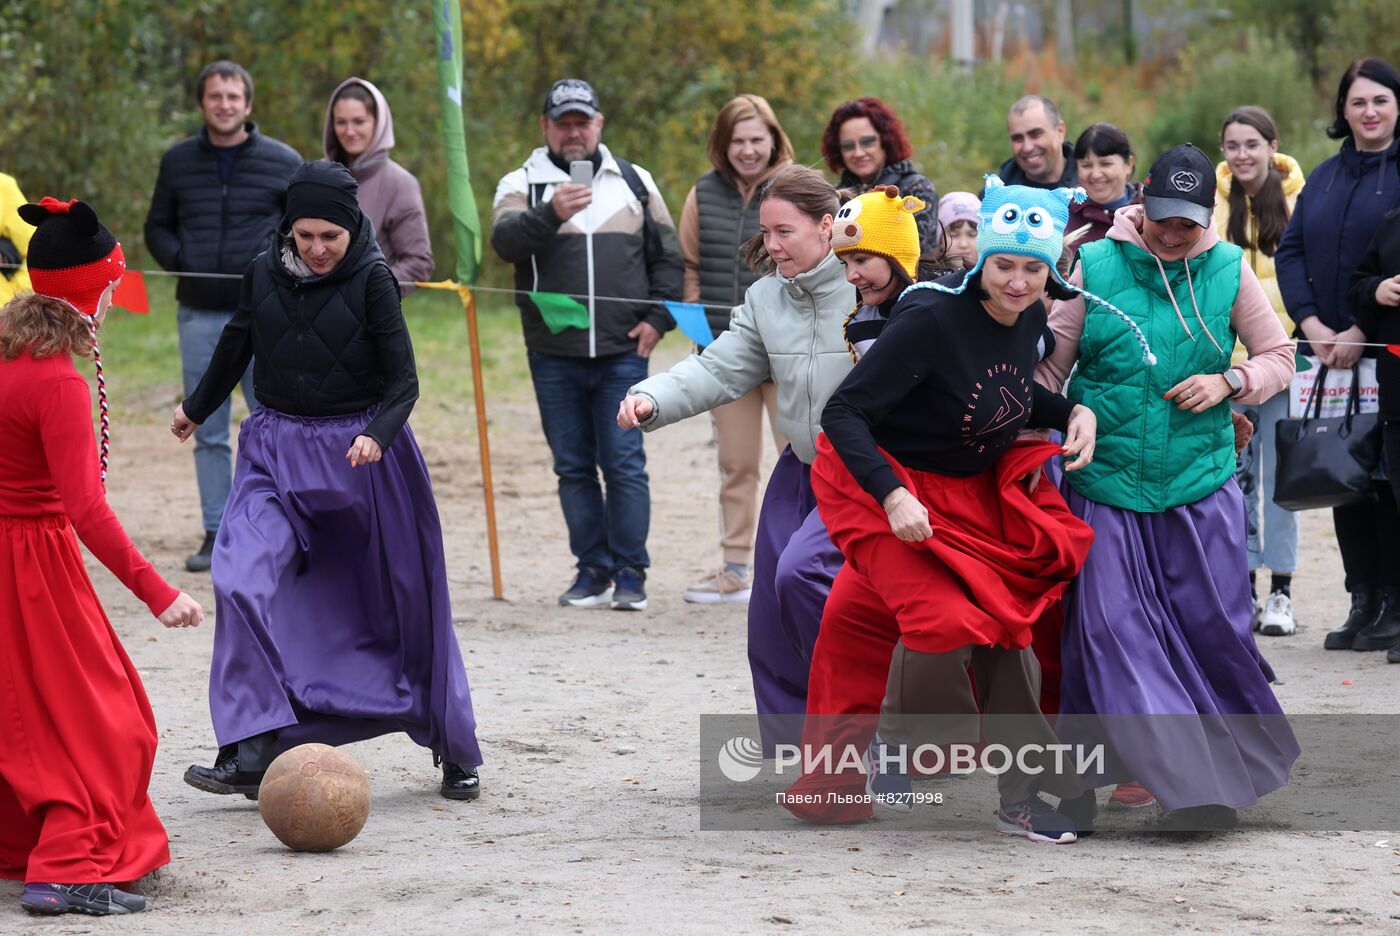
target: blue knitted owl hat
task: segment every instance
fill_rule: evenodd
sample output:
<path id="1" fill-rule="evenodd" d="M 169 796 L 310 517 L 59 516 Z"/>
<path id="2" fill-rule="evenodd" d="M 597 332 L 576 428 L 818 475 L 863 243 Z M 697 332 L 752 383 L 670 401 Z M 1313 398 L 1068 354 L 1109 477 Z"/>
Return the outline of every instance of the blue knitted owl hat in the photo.
<path id="1" fill-rule="evenodd" d="M 1155 365 L 1157 361 L 1142 330 L 1126 313 L 1107 301 L 1065 280 L 1056 267 L 1063 250 L 1063 239 L 1071 204 L 1083 202 L 1087 196 L 1082 188 L 1060 188 L 1049 190 L 1017 185 L 1006 186 L 996 174 L 987 174 L 980 211 L 977 244 L 979 253 L 977 261 L 957 287 L 948 287 L 932 281 L 916 283 L 905 290 L 901 297 L 916 289 L 929 288 L 956 295 L 964 292 L 974 276 L 980 272 L 987 257 L 992 254 L 1010 254 L 1031 257 L 1045 262 L 1056 281 L 1062 286 L 1111 311 L 1123 320 L 1135 334 L 1147 365 Z"/>

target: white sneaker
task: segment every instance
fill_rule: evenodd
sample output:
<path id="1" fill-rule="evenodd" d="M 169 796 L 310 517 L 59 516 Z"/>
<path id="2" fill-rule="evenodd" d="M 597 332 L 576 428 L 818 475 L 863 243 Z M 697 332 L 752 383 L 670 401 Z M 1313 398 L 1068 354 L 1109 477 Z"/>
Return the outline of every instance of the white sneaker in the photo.
<path id="1" fill-rule="evenodd" d="M 691 603 L 747 603 L 750 597 L 752 584 L 751 577 L 739 575 L 728 569 L 721 570 L 686 589 L 683 594 L 684 601 Z"/>
<path id="2" fill-rule="evenodd" d="M 1259 619 L 1259 632 L 1267 636 L 1283 636 L 1295 634 L 1296 624 L 1289 596 L 1281 592 L 1273 592 L 1268 598 Z"/>

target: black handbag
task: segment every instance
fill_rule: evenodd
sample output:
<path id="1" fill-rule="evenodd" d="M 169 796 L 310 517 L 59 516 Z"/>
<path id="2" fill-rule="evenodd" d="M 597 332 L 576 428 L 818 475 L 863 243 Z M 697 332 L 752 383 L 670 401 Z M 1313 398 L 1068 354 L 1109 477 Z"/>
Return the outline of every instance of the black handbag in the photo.
<path id="1" fill-rule="evenodd" d="M 1291 511 L 1336 507 L 1375 501 L 1377 497 L 1372 476 L 1380 464 L 1382 445 L 1380 414 L 1360 414 L 1360 369 L 1353 367 L 1353 380 L 1343 417 L 1320 417 L 1327 372 L 1327 366 L 1322 364 L 1316 380 L 1311 415 L 1305 411 L 1303 417 L 1282 419 L 1276 425 L 1276 471 L 1274 500 L 1277 505 Z"/>

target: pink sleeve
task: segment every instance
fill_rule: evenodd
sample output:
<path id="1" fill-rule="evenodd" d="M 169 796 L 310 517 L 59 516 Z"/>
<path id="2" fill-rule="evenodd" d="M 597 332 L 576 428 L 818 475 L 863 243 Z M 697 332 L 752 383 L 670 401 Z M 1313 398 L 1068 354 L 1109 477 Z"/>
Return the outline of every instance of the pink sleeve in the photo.
<path id="1" fill-rule="evenodd" d="M 1243 389 L 1234 399 L 1239 402 L 1249 404 L 1261 403 L 1288 387 L 1296 368 L 1295 346 L 1286 333 L 1263 288 L 1250 265 L 1246 254 L 1241 260 L 1240 285 L 1231 315 L 1231 325 L 1249 353 L 1249 360 L 1233 365 L 1242 377 Z"/>
<path id="2" fill-rule="evenodd" d="M 1061 393 L 1079 353 L 1079 344 L 1083 331 L 1086 312 L 1085 301 L 1081 295 L 1069 300 L 1057 300 L 1053 302 L 1048 317 L 1048 324 L 1055 337 L 1055 346 L 1052 354 L 1040 362 L 1035 373 L 1036 381 L 1057 393 Z M 1076 286 L 1082 286 L 1082 273 L 1077 267 L 1068 281 Z"/>
<path id="3" fill-rule="evenodd" d="M 60 380 L 40 405 L 41 437 L 50 472 L 68 518 L 79 538 L 99 561 L 105 566 L 157 616 L 178 597 L 178 591 L 167 584 L 131 542 L 108 504 L 101 482 L 96 441 L 91 419 L 91 397 L 86 382 L 76 374 Z"/>

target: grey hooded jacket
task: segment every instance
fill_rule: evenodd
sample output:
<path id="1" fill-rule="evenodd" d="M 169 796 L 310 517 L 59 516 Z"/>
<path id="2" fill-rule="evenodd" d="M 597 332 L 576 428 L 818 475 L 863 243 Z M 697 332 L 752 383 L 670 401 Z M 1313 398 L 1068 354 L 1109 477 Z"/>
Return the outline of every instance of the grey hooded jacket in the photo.
<path id="1" fill-rule="evenodd" d="M 777 389 L 777 431 L 789 439 L 794 454 L 806 465 L 813 462 L 821 414 L 828 400 L 854 364 L 843 334 L 843 321 L 856 304 L 856 291 L 845 279 L 843 265 L 830 252 L 818 266 L 789 280 L 774 272 L 751 284 L 727 329 L 700 353 L 686 358 L 666 372 L 651 377 L 633 387 L 628 393 L 648 397 L 655 407 L 641 427 L 647 432 L 736 400 L 770 378 Z"/>

